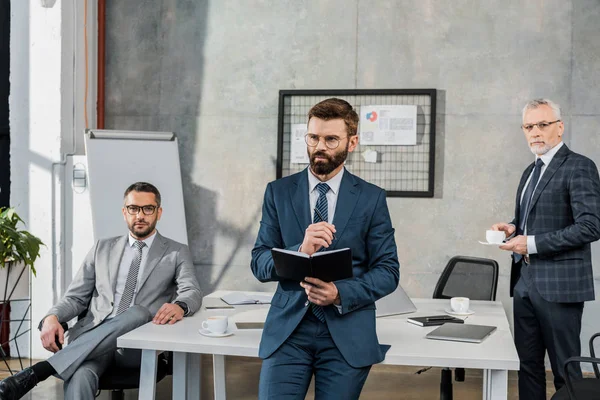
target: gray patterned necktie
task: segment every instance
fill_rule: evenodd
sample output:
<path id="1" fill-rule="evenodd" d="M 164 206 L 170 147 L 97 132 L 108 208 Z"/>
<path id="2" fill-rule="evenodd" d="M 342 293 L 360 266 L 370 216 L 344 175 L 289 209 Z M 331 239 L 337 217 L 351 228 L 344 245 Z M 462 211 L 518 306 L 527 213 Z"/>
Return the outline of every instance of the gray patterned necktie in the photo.
<path id="1" fill-rule="evenodd" d="M 315 207 L 316 211 L 314 212 L 313 223 L 317 223 L 323 221 L 328 222 L 328 203 L 326 195 L 330 188 L 327 183 L 319 183 L 316 187 L 319 193 L 319 196 L 316 203 Z M 325 322 L 325 317 L 323 307 L 310 303 L 312 313 L 322 322 Z"/>
<path id="2" fill-rule="evenodd" d="M 125 311 L 130 307 L 135 291 L 137 285 L 138 275 L 141 263 L 142 254 L 142 250 L 145 245 L 144 241 L 137 241 L 133 244 L 136 252 L 131 264 L 128 274 L 124 290 L 118 306 L 117 315 L 118 315 Z"/>
<path id="3" fill-rule="evenodd" d="M 540 157 L 535 161 L 535 166 L 530 180 L 521 199 L 519 221 L 516 234 L 519 235 L 523 235 L 525 231 L 528 217 L 531 206 L 531 200 L 540 177 L 542 168 L 544 163 Z M 513 258 L 516 263 L 522 260 L 523 255 L 513 252 Z"/>

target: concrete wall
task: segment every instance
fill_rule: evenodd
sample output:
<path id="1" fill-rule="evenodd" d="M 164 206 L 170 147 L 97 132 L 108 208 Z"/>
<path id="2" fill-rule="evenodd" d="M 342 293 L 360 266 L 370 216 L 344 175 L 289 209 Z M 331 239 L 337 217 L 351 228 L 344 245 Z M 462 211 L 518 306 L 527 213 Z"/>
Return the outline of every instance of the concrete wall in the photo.
<path id="1" fill-rule="evenodd" d="M 597 0 L 497 1 L 404 1 L 384 0 L 242 1 L 226 0 L 212 1 L 155 0 L 140 2 L 107 2 L 107 128 L 175 131 L 179 136 L 187 221 L 194 262 L 204 270 L 200 280 L 205 292 L 220 288 L 269 289 L 255 280 L 249 269 L 250 253 L 258 227 L 263 192 L 267 182 L 275 178 L 277 105 L 279 89 L 385 88 L 436 88 L 440 90 L 436 160 L 436 190 L 434 199 L 388 199 L 401 261 L 401 283 L 412 297 L 429 297 L 448 258 L 458 254 L 495 258 L 502 266 L 497 297 L 511 310 L 508 288 L 509 260 L 507 253 L 477 244 L 492 223 L 511 219 L 519 176 L 532 158 L 519 126 L 523 104 L 532 97 L 546 96 L 562 104 L 566 128 L 565 141 L 571 148 L 600 162 L 600 140 L 597 132 L 600 121 L 600 75 L 600 4 Z M 597 303 L 587 303 L 583 341 L 600 328 Z M 594 244 L 595 274 L 600 277 L 599 244 Z"/>

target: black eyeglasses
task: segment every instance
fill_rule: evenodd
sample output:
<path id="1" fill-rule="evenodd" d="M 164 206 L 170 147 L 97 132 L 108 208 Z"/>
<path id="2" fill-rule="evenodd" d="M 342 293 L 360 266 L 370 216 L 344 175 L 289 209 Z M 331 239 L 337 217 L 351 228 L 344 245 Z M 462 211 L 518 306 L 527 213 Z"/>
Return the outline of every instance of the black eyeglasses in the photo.
<path id="1" fill-rule="evenodd" d="M 547 122 L 541 122 L 533 124 L 525 124 L 521 126 L 524 131 L 530 132 L 533 128 L 533 127 L 537 126 L 539 130 L 544 131 L 551 125 L 555 123 L 562 121 L 560 120 L 555 120 L 557 121 Z"/>
<path id="2" fill-rule="evenodd" d="M 341 140 L 345 139 L 348 137 L 341 138 L 334 136 L 325 136 L 323 137 L 326 147 L 330 149 L 334 149 L 338 147 Z M 305 135 L 305 141 L 308 146 L 313 147 L 317 146 L 321 138 L 319 135 L 309 133 Z"/>
<path id="3" fill-rule="evenodd" d="M 144 215 L 153 215 L 156 210 L 159 207 L 152 205 L 139 206 L 135 205 L 127 205 L 125 207 L 130 215 L 137 215 L 140 211 L 141 210 L 142 211 Z"/>

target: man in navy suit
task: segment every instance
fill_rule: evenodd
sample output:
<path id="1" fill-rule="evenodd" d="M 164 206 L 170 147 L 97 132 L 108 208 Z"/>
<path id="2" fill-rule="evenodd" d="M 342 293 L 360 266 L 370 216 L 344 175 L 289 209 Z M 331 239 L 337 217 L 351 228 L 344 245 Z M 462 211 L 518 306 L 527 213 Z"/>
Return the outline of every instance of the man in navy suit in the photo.
<path id="1" fill-rule="evenodd" d="M 495 224 L 492 228 L 514 236 L 499 248 L 513 252 L 510 287 L 511 294 L 514 298 L 514 328 L 515 342 L 521 363 L 519 374 L 519 398 L 530 400 L 546 400 L 546 384 L 544 358 L 547 349 L 554 377 L 554 384 L 557 390 L 564 385 L 563 366 L 567 358 L 580 355 L 580 333 L 584 301 L 594 300 L 594 290 L 590 243 L 600 239 L 600 182 L 597 168 L 593 161 L 570 150 L 562 141 L 564 129 L 559 106 L 548 99 L 531 100 L 524 108 L 522 128 L 535 160 L 524 172 L 517 191 L 515 217 L 512 222 Z M 583 376 L 579 367 L 571 366 L 569 375 L 575 380 Z"/>
<path id="2" fill-rule="evenodd" d="M 310 167 L 299 173 L 268 183 L 265 194 L 260 228 L 252 256 L 251 269 L 260 282 L 279 281 L 277 290 L 273 297 L 260 344 L 259 355 L 263 360 L 259 388 L 259 399 L 304 399 L 313 373 L 315 377 L 315 399 L 358 399 L 372 364 L 384 360 L 386 348 L 377 341 L 375 321 L 375 301 L 394 291 L 399 282 L 399 266 L 395 241 L 384 190 L 349 173 L 343 166 L 349 152 L 353 152 L 358 144 L 357 130 L 358 116 L 350 104 L 343 100 L 332 98 L 316 104 L 308 113 L 307 151 L 310 158 Z M 304 252 L 310 255 L 323 249 L 330 250 L 351 247 L 353 262 L 353 278 L 328 283 L 308 276 L 304 282 L 284 280 L 277 276 L 270 251 L 273 247 Z"/>

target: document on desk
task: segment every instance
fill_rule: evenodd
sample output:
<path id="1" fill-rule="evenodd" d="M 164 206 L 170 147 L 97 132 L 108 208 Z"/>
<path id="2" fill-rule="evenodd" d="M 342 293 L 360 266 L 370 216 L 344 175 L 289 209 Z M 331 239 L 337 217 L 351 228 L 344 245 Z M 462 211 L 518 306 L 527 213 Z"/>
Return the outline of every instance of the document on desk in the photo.
<path id="1" fill-rule="evenodd" d="M 242 292 L 232 292 L 222 296 L 221 299 L 225 302 L 230 305 L 258 304 L 270 304 L 273 294 L 268 293 L 262 294 L 249 294 Z"/>

